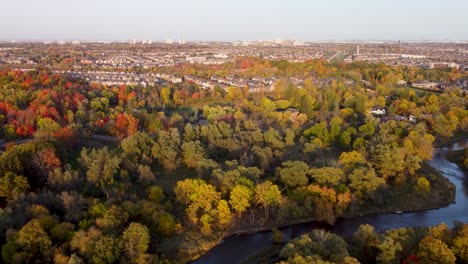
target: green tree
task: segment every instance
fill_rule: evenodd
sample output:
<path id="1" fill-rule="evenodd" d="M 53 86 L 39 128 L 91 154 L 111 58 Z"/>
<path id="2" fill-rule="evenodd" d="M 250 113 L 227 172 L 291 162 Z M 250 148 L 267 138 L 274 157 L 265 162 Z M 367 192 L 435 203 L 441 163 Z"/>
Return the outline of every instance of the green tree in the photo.
<path id="1" fill-rule="evenodd" d="M 370 225 L 366 224 L 364 225 L 360 225 L 352 237 L 351 248 L 352 255 L 356 257 L 360 261 L 363 263 L 371 263 L 375 260 L 377 253 L 378 236 L 375 232 L 375 229 Z"/>
<path id="2" fill-rule="evenodd" d="M 327 128 L 328 126 L 327 122 L 323 120 L 323 122 L 318 123 L 308 129 L 304 131 L 303 135 L 309 138 L 315 138 L 313 137 L 320 139 L 322 143 L 326 146 L 329 146 L 331 142 L 330 141 L 330 136 Z"/>
<path id="3" fill-rule="evenodd" d="M 169 236 L 172 235 L 175 229 L 176 221 L 174 217 L 171 214 L 167 213 L 163 213 L 159 218 L 157 224 L 157 228 L 159 233 L 165 236 Z"/>
<path id="4" fill-rule="evenodd" d="M 308 174 L 319 184 L 323 186 L 324 185 L 332 187 L 339 185 L 344 178 L 344 174 L 342 170 L 340 168 L 328 167 L 325 167 L 321 168 L 314 168 L 309 170 Z"/>
<path id="5" fill-rule="evenodd" d="M 299 161 L 287 161 L 282 163 L 282 167 L 277 169 L 277 173 L 278 173 L 282 182 L 289 188 L 293 188 L 301 186 L 305 186 L 308 182 L 307 173 L 309 169 L 307 164 L 303 162 Z"/>
<path id="6" fill-rule="evenodd" d="M 123 151 L 122 157 L 127 160 L 131 161 L 135 163 L 137 162 L 145 164 L 151 164 L 152 148 L 155 143 L 153 139 L 146 133 L 138 132 L 122 140 L 120 144 Z"/>
<path id="7" fill-rule="evenodd" d="M 464 235 L 461 235 L 454 238 L 452 244 L 451 249 L 456 256 L 461 262 L 468 263 L 468 236 Z"/>
<path id="8" fill-rule="evenodd" d="M 33 261 L 37 257 L 41 258 L 46 256 L 50 253 L 49 250 L 51 249 L 52 243 L 49 236 L 44 230 L 41 225 L 40 221 L 37 219 L 33 219 L 21 228 L 17 235 L 16 243 L 22 250 L 25 256 L 27 261 Z"/>
<path id="9" fill-rule="evenodd" d="M 372 161 L 377 172 L 380 176 L 386 179 L 390 177 L 395 176 L 401 172 L 405 169 L 405 152 L 403 148 L 399 148 L 392 144 L 388 144 L 384 145 L 378 145 L 374 150 L 372 154 Z"/>
<path id="10" fill-rule="evenodd" d="M 459 122 L 458 118 L 454 115 L 449 116 L 448 118 L 446 117 L 442 114 L 437 114 L 434 118 L 434 124 L 433 129 L 436 134 L 443 138 L 448 139 L 452 137 L 459 123 Z"/>
<path id="11" fill-rule="evenodd" d="M 378 251 L 376 259 L 378 263 L 392 264 L 396 264 L 400 263 L 399 256 L 399 252 L 401 252 L 402 248 L 401 244 L 399 242 L 395 242 L 392 238 L 388 237 L 385 237 L 384 239 L 377 244 L 377 251 Z"/>
<path id="12" fill-rule="evenodd" d="M 385 180 L 377 176 L 374 169 L 366 168 L 358 168 L 353 171 L 348 177 L 350 182 L 349 187 L 357 193 L 360 196 L 364 198 L 370 198 L 371 194 L 376 191 L 379 186 L 385 184 Z"/>
<path id="13" fill-rule="evenodd" d="M 306 95 L 302 97 L 302 100 L 300 106 L 301 111 L 305 114 L 306 114 L 309 119 L 312 119 L 314 116 L 316 101 L 310 94 L 306 94 Z"/>
<path id="14" fill-rule="evenodd" d="M 94 253 L 90 262 L 98 264 L 113 263 L 119 259 L 120 259 L 120 250 L 118 240 L 110 236 L 103 236 L 98 239 L 94 245 Z"/>
<path id="15" fill-rule="evenodd" d="M 36 136 L 40 135 L 41 136 L 47 136 L 53 135 L 51 134 L 59 129 L 60 129 L 60 124 L 59 124 L 52 119 L 48 117 L 44 118 L 39 118 L 38 122 L 37 120 L 38 131 L 36 131 Z"/>
<path id="16" fill-rule="evenodd" d="M 159 186 L 155 185 L 147 188 L 146 190 L 148 197 L 149 200 L 156 203 L 160 203 L 164 198 L 165 197 L 163 189 Z"/>
<path id="17" fill-rule="evenodd" d="M 181 147 L 182 151 L 183 161 L 184 163 L 188 168 L 197 169 L 200 167 L 201 163 L 205 158 L 206 156 L 204 148 L 201 145 L 200 141 L 195 141 L 193 142 L 183 142 Z"/>
<path id="18" fill-rule="evenodd" d="M 345 258 L 349 256 L 346 242 L 340 237 L 324 230 L 313 230 L 312 232 L 305 234 L 298 238 L 290 241 L 280 252 L 281 257 L 288 260 L 288 263 L 295 263 L 296 256 L 300 256 L 304 259 L 308 259 L 308 261 L 303 263 L 331 263 L 327 261 L 335 263 L 343 263 Z M 314 262 L 310 261 L 310 257 L 314 258 L 321 261 Z"/>
<path id="19" fill-rule="evenodd" d="M 26 178 L 22 176 L 18 176 L 11 172 L 7 172 L 1 179 L 0 177 L 0 197 L 4 197 L 9 201 L 14 199 L 28 190 L 29 186 L 28 182 Z"/>
<path id="20" fill-rule="evenodd" d="M 144 225 L 137 223 L 133 222 L 123 231 L 122 236 L 123 249 L 124 253 L 131 263 L 135 261 L 139 258 L 145 254 L 148 249 L 148 247 L 150 240 L 150 236 L 148 228 Z"/>
<path id="21" fill-rule="evenodd" d="M 157 141 L 152 150 L 153 157 L 158 160 L 163 167 L 168 170 L 172 170 L 176 169 L 179 164 L 180 160 L 180 150 L 181 140 L 179 132 L 177 128 L 172 128 L 169 132 L 163 131 L 159 131 Z"/>
<path id="22" fill-rule="evenodd" d="M 337 117 L 333 117 L 330 122 L 330 131 L 329 135 L 330 139 L 330 142 L 335 142 L 338 138 L 342 132 L 342 130 L 341 126 L 343 122 L 343 121 L 341 118 Z"/>
<path id="23" fill-rule="evenodd" d="M 367 166 L 368 163 L 364 156 L 359 152 L 355 151 L 352 151 L 348 152 L 343 152 L 340 154 L 339 161 L 338 163 L 347 171 L 351 171 L 356 168 L 358 167 Z"/>
<path id="24" fill-rule="evenodd" d="M 81 152 L 80 159 L 81 163 L 86 170 L 87 181 L 102 189 L 109 197 L 108 187 L 114 184 L 115 179 L 114 177 L 117 171 L 120 166 L 121 159 L 112 153 L 106 147 L 101 149 L 94 149 L 90 150 L 84 149 Z"/>

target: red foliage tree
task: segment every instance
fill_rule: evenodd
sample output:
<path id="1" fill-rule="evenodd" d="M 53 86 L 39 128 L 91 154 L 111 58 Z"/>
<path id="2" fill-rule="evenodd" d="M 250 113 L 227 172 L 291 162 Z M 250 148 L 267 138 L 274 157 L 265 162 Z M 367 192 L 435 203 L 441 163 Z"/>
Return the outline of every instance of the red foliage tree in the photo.
<path id="1" fill-rule="evenodd" d="M 117 136 L 120 138 L 124 138 L 128 136 L 130 136 L 134 134 L 138 131 L 139 119 L 127 114 L 118 114 L 116 118 L 115 125 L 116 130 L 117 132 Z"/>
<path id="2" fill-rule="evenodd" d="M 44 148 L 36 153 L 33 157 L 32 160 L 34 167 L 36 167 L 43 176 L 48 176 L 49 172 L 55 169 L 60 167 L 61 163 L 60 159 L 57 156 L 54 149 L 52 148 Z"/>
<path id="3" fill-rule="evenodd" d="M 64 127 L 59 129 L 53 133 L 53 137 L 57 140 L 65 145 L 65 146 L 72 147 L 76 145 L 78 141 L 78 138 L 76 134 L 71 128 L 67 127 Z"/>

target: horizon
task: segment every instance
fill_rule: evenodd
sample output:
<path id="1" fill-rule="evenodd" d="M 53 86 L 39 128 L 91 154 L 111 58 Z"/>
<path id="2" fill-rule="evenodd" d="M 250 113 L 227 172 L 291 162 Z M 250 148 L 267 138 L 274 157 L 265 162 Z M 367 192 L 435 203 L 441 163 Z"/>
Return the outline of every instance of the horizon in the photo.
<path id="1" fill-rule="evenodd" d="M 225 42 L 286 39 L 286 40 L 336 42 L 345 41 L 384 41 L 447 42 L 468 41 L 468 33 L 464 28 L 468 21 L 464 11 L 468 10 L 468 2 L 460 0 L 453 0 L 445 2 L 434 0 L 397 1 L 365 0 L 358 3 L 350 3 L 344 0 L 333 0 L 326 3 L 319 1 L 292 0 L 287 3 L 278 0 L 250 2 L 246 0 L 230 1 L 200 0 L 194 3 L 188 0 L 178 0 L 170 2 L 143 0 L 130 1 L 126 0 L 118 1 L 105 0 L 97 2 L 90 0 L 85 0 L 78 3 L 70 0 L 45 0 L 40 2 L 32 0 L 8 1 L 4 5 L 5 14 L 0 17 L 0 40 L 22 42 L 63 41 L 127 41 L 131 39 L 163 41 L 169 38 L 176 39 L 183 38 L 187 41 L 216 41 Z"/>
<path id="2" fill-rule="evenodd" d="M 433 39 L 411 40 L 387 39 L 358 39 L 354 40 L 340 39 L 335 40 L 331 39 L 300 40 L 290 39 L 265 39 L 241 40 L 243 39 L 235 40 L 215 40 L 217 39 L 198 40 L 184 39 L 184 44 L 215 43 L 227 43 L 231 44 L 240 43 L 247 43 L 252 44 L 265 42 L 265 43 L 269 42 L 275 44 L 281 44 L 274 42 L 292 41 L 307 44 L 361 44 L 418 44 L 429 43 L 427 44 L 435 43 L 433 44 L 442 43 L 463 44 L 468 43 L 468 40 L 458 39 L 439 39 L 441 40 Z M 132 40 L 137 41 L 136 45 L 140 45 L 142 41 L 151 41 L 151 43 L 146 43 L 143 45 L 160 44 L 179 45 L 179 38 L 167 39 L 117 39 L 113 40 L 95 39 L 60 39 L 56 39 L 18 40 L 10 39 L 12 40 L 4 40 L 0 39 L 0 43 L 4 44 L 7 43 L 36 43 L 55 44 L 59 42 L 64 42 L 69 45 L 73 42 L 79 42 L 80 44 L 87 43 L 97 43 L 120 44 L 128 44 Z M 166 43 L 169 39 L 174 43 Z"/>

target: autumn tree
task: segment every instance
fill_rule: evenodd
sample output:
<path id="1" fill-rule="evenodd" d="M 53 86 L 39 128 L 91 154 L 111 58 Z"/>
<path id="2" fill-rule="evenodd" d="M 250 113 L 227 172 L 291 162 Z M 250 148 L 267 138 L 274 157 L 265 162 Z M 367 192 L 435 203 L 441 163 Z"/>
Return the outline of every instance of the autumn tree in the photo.
<path id="1" fill-rule="evenodd" d="M 255 202 L 265 208 L 265 219 L 269 219 L 269 210 L 270 206 L 277 205 L 279 202 L 281 196 L 281 192 L 278 187 L 278 186 L 273 184 L 269 181 L 265 181 L 265 182 L 258 184 L 255 188 Z"/>
<path id="2" fill-rule="evenodd" d="M 137 263 L 139 259 L 143 259 L 147 251 L 150 240 L 150 236 L 148 228 L 144 225 L 137 223 L 133 222 L 123 231 L 122 236 L 122 248 L 125 255 L 129 262 L 133 263 Z"/>
<path id="3" fill-rule="evenodd" d="M 211 225 L 216 219 L 216 209 L 220 200 L 220 193 L 211 185 L 206 183 L 202 180 L 196 179 L 186 179 L 183 181 L 178 181 L 174 190 L 177 200 L 181 203 L 186 206 L 186 211 L 187 217 L 191 224 L 199 227 L 207 234 L 211 232 Z"/>
<path id="4" fill-rule="evenodd" d="M 222 227 L 220 228 L 225 228 L 229 226 L 231 224 L 232 216 L 233 218 L 232 213 L 227 201 L 222 199 L 222 200 L 219 201 L 217 208 L 218 217 L 219 225 Z"/>
<path id="5" fill-rule="evenodd" d="M 378 263 L 384 263 L 388 264 L 395 263 L 400 263 L 399 256 L 400 251 L 401 253 L 402 247 L 400 243 L 395 241 L 391 238 L 390 237 L 386 237 L 382 239 L 384 240 L 379 241 L 376 247 L 377 247 L 377 254 L 376 259 Z"/>
<path id="6" fill-rule="evenodd" d="M 438 239 L 428 236 L 421 241 L 419 245 L 418 255 L 420 259 L 419 263 L 426 264 L 432 263 L 451 264 L 455 264 L 456 258 L 454 254 L 445 243 Z"/>
<path id="7" fill-rule="evenodd" d="M 230 194 L 230 198 L 229 203 L 235 212 L 240 216 L 251 206 L 251 204 L 253 197 L 253 190 L 248 187 L 244 185 L 235 185 Z"/>
<path id="8" fill-rule="evenodd" d="M 115 126 L 116 132 L 118 137 L 122 139 L 128 136 L 130 136 L 134 134 L 138 131 L 139 119 L 129 114 L 125 113 L 123 114 L 121 113 L 117 115 L 115 122 Z"/>

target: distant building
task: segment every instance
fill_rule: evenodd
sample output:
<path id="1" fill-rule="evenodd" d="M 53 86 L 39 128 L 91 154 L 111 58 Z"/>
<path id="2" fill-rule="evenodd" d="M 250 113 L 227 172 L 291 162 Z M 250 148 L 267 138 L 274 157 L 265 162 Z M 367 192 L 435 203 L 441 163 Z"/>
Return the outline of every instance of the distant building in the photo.
<path id="1" fill-rule="evenodd" d="M 434 82 L 430 82 L 426 81 L 427 82 L 414 83 L 411 85 L 417 88 L 426 89 L 440 89 L 441 87 L 441 83 Z"/>
<path id="2" fill-rule="evenodd" d="M 401 54 L 401 58 L 416 59 L 425 59 L 426 57 L 427 56 L 421 55 L 405 54 Z"/>
<path id="3" fill-rule="evenodd" d="M 448 68 L 452 68 L 459 69 L 459 65 L 455 63 L 431 63 L 430 66 L 431 69 L 435 69 Z"/>
<path id="4" fill-rule="evenodd" d="M 380 108 L 376 107 L 371 110 L 371 114 L 379 116 L 382 116 L 386 114 L 386 112 L 385 108 Z"/>
<path id="5" fill-rule="evenodd" d="M 407 85 L 407 82 L 404 80 L 398 80 L 397 83 L 397 85 Z"/>

